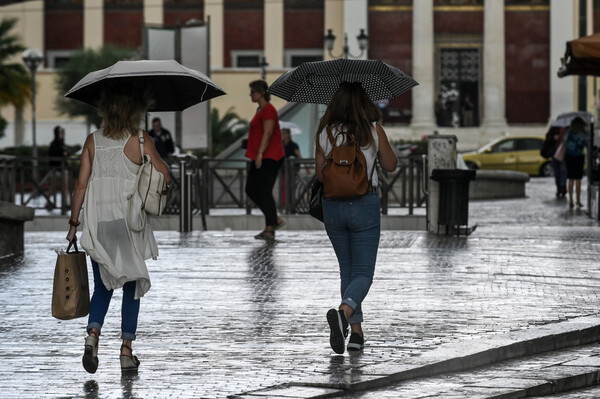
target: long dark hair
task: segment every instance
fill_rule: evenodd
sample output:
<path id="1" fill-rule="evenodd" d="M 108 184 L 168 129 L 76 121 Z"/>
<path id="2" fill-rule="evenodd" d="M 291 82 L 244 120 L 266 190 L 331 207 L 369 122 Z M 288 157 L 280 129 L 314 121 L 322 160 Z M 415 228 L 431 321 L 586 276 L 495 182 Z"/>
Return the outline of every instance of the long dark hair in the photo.
<path id="1" fill-rule="evenodd" d="M 372 123 L 377 122 L 381 120 L 381 113 L 378 108 L 369 98 L 362 86 L 360 82 L 342 82 L 333 97 L 320 121 L 317 131 L 317 144 L 319 141 L 319 134 L 328 126 L 346 127 L 345 129 L 357 142 L 362 147 L 375 145 L 372 133 Z"/>

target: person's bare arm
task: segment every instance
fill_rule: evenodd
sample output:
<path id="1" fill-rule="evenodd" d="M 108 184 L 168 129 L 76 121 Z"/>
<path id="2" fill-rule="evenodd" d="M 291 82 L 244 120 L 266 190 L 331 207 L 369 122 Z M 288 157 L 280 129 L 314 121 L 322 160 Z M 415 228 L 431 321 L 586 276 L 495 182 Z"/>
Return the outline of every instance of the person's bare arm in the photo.
<path id="1" fill-rule="evenodd" d="M 382 126 L 377 122 L 376 127 L 378 136 L 379 146 L 378 158 L 381 166 L 384 170 L 391 172 L 395 170 L 397 166 L 398 159 L 391 146 L 388 139 L 386 134 Z"/>
<path id="2" fill-rule="evenodd" d="M 80 166 L 78 178 L 75 183 L 75 187 L 71 201 L 71 215 L 70 220 L 74 223 L 78 223 L 81 209 L 84 199 L 91 171 L 92 164 L 94 156 L 94 141 L 93 136 L 91 133 L 85 141 L 80 161 Z M 77 226 L 71 226 L 66 237 L 67 241 L 72 241 L 77 231 Z"/>
<path id="3" fill-rule="evenodd" d="M 265 120 L 263 123 L 263 133 L 256 158 L 255 163 L 256 168 L 260 168 L 262 165 L 262 157 L 264 152 L 268 148 L 271 137 L 274 131 L 275 124 L 275 120 Z"/>

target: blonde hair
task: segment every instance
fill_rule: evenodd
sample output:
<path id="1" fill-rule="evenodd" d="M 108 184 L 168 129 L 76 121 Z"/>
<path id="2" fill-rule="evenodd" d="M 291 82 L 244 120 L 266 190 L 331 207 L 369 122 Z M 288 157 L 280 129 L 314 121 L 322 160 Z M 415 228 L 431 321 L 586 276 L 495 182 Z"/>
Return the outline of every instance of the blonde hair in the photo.
<path id="1" fill-rule="evenodd" d="M 128 135 L 137 133 L 147 110 L 152 102 L 149 91 L 150 90 L 137 88 L 130 84 L 120 82 L 111 85 L 104 90 L 98 103 L 99 112 L 102 119 L 103 135 L 109 138 L 118 140 L 128 137 Z"/>

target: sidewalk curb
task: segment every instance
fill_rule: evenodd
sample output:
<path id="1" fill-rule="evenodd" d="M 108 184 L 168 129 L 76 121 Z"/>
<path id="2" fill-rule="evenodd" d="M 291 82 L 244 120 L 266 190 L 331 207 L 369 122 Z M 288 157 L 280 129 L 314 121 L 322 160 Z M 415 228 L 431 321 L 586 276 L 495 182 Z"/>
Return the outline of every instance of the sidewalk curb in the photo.
<path id="1" fill-rule="evenodd" d="M 403 381 L 449 373 L 463 371 L 525 356 L 592 343 L 600 340 L 600 316 L 595 315 L 575 318 L 561 323 L 549 324 L 536 328 L 500 334 L 453 343 L 445 344 L 416 358 L 409 358 L 401 362 L 393 361 L 349 369 L 341 373 L 326 375 L 320 378 L 312 377 L 304 381 L 294 382 L 232 396 L 229 398 L 242 399 L 256 399 L 257 397 L 322 398 L 336 397 L 350 392 L 381 388 Z M 544 381 L 539 385 L 525 388 L 534 393 L 565 386 L 571 389 L 582 386 L 580 381 L 598 381 L 600 374 L 596 369 L 591 369 L 580 375 L 570 376 L 552 381 Z M 498 398 L 512 398 L 523 397 L 521 392 L 520 396 L 498 396 Z"/>

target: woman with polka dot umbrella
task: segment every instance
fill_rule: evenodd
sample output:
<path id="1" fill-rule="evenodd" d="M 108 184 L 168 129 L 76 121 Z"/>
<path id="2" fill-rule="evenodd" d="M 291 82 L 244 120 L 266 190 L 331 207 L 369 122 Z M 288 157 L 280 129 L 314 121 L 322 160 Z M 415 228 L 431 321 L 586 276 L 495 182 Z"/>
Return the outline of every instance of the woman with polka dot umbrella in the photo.
<path id="1" fill-rule="evenodd" d="M 373 101 L 395 98 L 418 84 L 415 80 L 399 69 L 378 60 L 337 59 L 325 61 L 306 62 L 282 75 L 270 86 L 269 93 L 291 102 L 326 104 L 330 102 L 341 82 L 360 82 L 369 97 Z"/>

